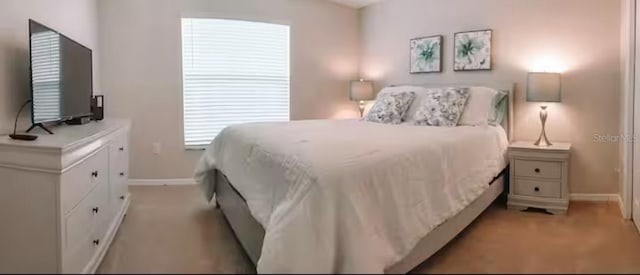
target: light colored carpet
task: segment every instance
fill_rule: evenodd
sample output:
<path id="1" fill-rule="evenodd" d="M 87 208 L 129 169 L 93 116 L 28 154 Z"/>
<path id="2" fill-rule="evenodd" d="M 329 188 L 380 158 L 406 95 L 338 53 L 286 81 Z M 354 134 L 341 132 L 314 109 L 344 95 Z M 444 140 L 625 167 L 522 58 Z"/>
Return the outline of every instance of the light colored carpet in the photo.
<path id="1" fill-rule="evenodd" d="M 233 235 L 221 212 L 205 202 L 204 197 L 196 186 L 159 186 L 145 187 L 135 186 L 130 188 L 132 203 L 122 224 L 97 273 L 255 273 L 254 268 Z"/>
<path id="2" fill-rule="evenodd" d="M 567 216 L 554 216 L 538 213 L 511 211 L 497 204 L 491 207 L 453 241 L 431 258 L 415 269 L 413 273 L 640 273 L 640 236 L 630 222 L 621 219 L 616 203 L 572 203 Z M 254 267 L 245 255 L 221 213 L 206 203 L 196 186 L 154 186 L 150 187 L 131 187 L 132 199 L 131 207 L 102 264 L 98 269 L 98 273 L 254 273 Z"/>

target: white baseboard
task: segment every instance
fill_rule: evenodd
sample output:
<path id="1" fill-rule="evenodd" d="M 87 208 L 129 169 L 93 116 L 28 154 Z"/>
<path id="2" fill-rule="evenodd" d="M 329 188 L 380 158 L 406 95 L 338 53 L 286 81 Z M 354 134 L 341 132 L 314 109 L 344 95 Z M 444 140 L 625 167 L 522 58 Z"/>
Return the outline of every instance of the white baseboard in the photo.
<path id="1" fill-rule="evenodd" d="M 190 178 L 183 179 L 129 179 L 129 186 L 160 186 L 191 185 L 195 185 L 196 183 L 194 179 Z M 603 202 L 607 202 L 609 201 L 618 203 L 622 210 L 623 205 L 621 195 L 613 193 L 612 194 L 584 193 L 570 193 L 570 201 L 582 201 Z"/>
<path id="2" fill-rule="evenodd" d="M 613 202 L 617 203 L 620 209 L 621 213 L 624 213 L 624 206 L 622 198 L 620 194 L 602 194 L 570 193 L 570 201 L 580 201 L 603 202 Z"/>
<path id="3" fill-rule="evenodd" d="M 570 200 L 573 201 L 585 201 L 604 202 L 608 201 L 619 202 L 621 201 L 621 198 L 619 194 L 602 194 L 582 193 L 571 193 L 570 196 Z"/>
<path id="4" fill-rule="evenodd" d="M 194 179 L 190 178 L 185 178 L 187 179 L 129 179 L 129 185 L 132 186 L 158 186 L 179 185 L 195 185 L 196 183 Z"/>

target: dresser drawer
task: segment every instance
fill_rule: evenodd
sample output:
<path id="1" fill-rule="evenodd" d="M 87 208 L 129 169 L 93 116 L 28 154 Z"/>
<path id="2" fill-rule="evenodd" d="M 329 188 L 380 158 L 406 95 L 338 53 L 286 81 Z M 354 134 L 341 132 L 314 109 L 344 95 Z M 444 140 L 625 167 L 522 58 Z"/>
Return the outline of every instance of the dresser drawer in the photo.
<path id="1" fill-rule="evenodd" d="M 86 238 L 98 230 L 106 229 L 110 215 L 108 204 L 108 188 L 107 184 L 99 184 L 65 217 L 64 246 L 65 250 L 75 250 L 82 245 Z"/>
<path id="2" fill-rule="evenodd" d="M 126 161 L 128 167 L 129 152 L 128 143 L 128 136 L 125 134 L 121 134 L 114 138 L 110 146 L 110 159 L 119 163 L 124 164 Z"/>
<path id="3" fill-rule="evenodd" d="M 61 181 L 61 201 L 63 212 L 66 214 L 78 204 L 82 198 L 99 183 L 106 185 L 108 178 L 108 152 L 106 147 L 105 147 L 70 170 L 62 174 Z"/>
<path id="4" fill-rule="evenodd" d="M 555 179 L 560 179 L 562 175 L 562 162 L 548 161 L 543 161 L 527 160 L 515 159 L 515 177 L 530 177 L 534 178 Z"/>
<path id="5" fill-rule="evenodd" d="M 111 206 L 113 210 L 117 213 L 121 208 L 125 200 L 128 193 L 128 178 L 126 174 L 124 175 L 126 176 L 120 177 L 116 180 L 111 181 L 110 190 L 110 196 Z"/>
<path id="6" fill-rule="evenodd" d="M 128 184 L 129 172 L 128 162 L 126 161 L 119 162 L 114 160 L 111 161 L 110 174 L 110 182 L 114 183 L 115 182 L 119 183 L 124 181 L 125 185 Z"/>
<path id="7" fill-rule="evenodd" d="M 100 243 L 98 241 L 97 245 L 94 241 L 96 239 L 93 234 L 89 234 L 84 237 L 78 244 L 74 249 L 66 251 L 63 255 L 63 273 L 68 274 L 80 274 L 84 272 L 88 264 L 97 251 L 99 247 Z"/>
<path id="8" fill-rule="evenodd" d="M 118 212 L 121 208 L 125 200 L 128 193 L 129 163 L 128 136 L 124 133 L 115 138 L 111 145 L 110 154 L 110 200 L 113 211 Z"/>
<path id="9" fill-rule="evenodd" d="M 549 198 L 561 198 L 562 195 L 561 184 L 560 182 L 551 182 L 530 180 L 520 179 L 516 179 L 514 185 L 514 192 L 516 195 L 529 196 Z"/>

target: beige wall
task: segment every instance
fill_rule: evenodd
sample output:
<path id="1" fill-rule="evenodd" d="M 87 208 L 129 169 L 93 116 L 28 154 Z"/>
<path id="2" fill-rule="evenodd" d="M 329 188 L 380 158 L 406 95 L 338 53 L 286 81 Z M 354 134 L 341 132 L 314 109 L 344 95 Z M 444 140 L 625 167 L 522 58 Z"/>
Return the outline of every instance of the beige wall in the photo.
<path id="1" fill-rule="evenodd" d="M 182 144 L 180 42 L 179 17 L 186 16 L 231 18 L 288 24 L 292 25 L 291 112 L 292 119 L 327 118 L 357 116 L 357 109 L 346 97 L 348 79 L 358 78 L 358 64 L 363 77 L 375 79 L 378 87 L 393 83 L 513 81 L 517 83 L 515 134 L 517 139 L 535 139 L 539 130 L 536 104 L 524 102 L 527 71 L 545 68 L 563 70 L 563 102 L 549 106 L 548 134 L 552 140 L 573 142 L 571 185 L 573 193 L 617 193 L 619 189 L 620 143 L 594 143 L 593 134 L 618 135 L 621 131 L 620 106 L 626 102 L 620 95 L 625 55 L 620 28 L 622 6 L 618 0 L 539 0 L 533 1 L 487 0 L 470 1 L 466 0 L 398 0 L 386 1 L 358 11 L 321 0 L 55 0 L 3 0 L 0 14 L 0 133 L 11 132 L 15 112 L 23 101 L 29 98 L 27 19 L 32 18 L 62 32 L 94 50 L 94 86 L 97 93 L 106 93 L 107 116 L 131 117 L 135 125 L 132 136 L 133 158 L 131 174 L 133 178 L 189 178 L 201 152 L 184 151 Z M 490 72 L 451 72 L 453 32 L 491 27 L 494 31 L 494 69 Z M 408 41 L 411 37 L 444 34 L 444 74 L 412 75 L 408 73 Z M 162 147 L 159 155 L 153 154 L 151 145 L 157 141 Z M 28 115 L 23 115 L 20 128 L 26 128 L 29 121 Z"/>
<path id="2" fill-rule="evenodd" d="M 528 71 L 545 69 L 562 71 L 563 83 L 562 103 L 550 104 L 547 133 L 552 141 L 570 141 L 573 145 L 570 178 L 571 193 L 619 193 L 619 144 L 614 142 L 602 143 L 593 141 L 594 134 L 607 135 L 619 135 L 620 123 L 620 84 L 621 80 L 620 47 L 620 27 L 621 3 L 617 0 L 547 0 L 525 1 L 501 0 L 391 0 L 361 9 L 361 75 L 376 80 L 379 87 L 394 83 L 444 83 L 501 81 L 516 82 L 515 113 L 515 138 L 521 140 L 534 140 L 539 132 L 538 104 L 525 102 L 526 75 Z M 490 72 L 452 72 L 453 46 L 453 32 L 493 28 L 494 67 Z M 409 63 L 408 52 L 409 38 L 444 34 L 444 73 L 413 75 L 408 73 Z"/>
<path id="3" fill-rule="evenodd" d="M 105 100 L 106 116 L 128 117 L 133 118 L 131 178 L 190 178 L 201 151 L 184 151 L 182 128 L 181 46 L 180 21 L 181 16 L 213 17 L 261 21 L 291 25 L 291 119 L 306 119 L 357 116 L 357 106 L 348 101 L 347 93 L 348 81 L 358 76 L 358 11 L 323 0 L 107 0 L 99 2 L 99 24 L 101 48 L 103 89 L 109 94 Z M 161 154 L 153 154 L 152 143 L 161 143 Z"/>
<path id="4" fill-rule="evenodd" d="M 93 50 L 94 66 L 94 88 L 99 90 L 100 86 L 99 79 L 97 19 L 97 0 L 1 0 L 0 5 L 0 134 L 6 134 L 12 131 L 16 113 L 24 101 L 30 98 L 29 81 L 29 62 L 28 19 L 33 19 L 54 29 L 85 45 Z M 19 129 L 25 129 L 30 126 L 30 119 L 29 110 L 26 108 L 21 118 Z"/>

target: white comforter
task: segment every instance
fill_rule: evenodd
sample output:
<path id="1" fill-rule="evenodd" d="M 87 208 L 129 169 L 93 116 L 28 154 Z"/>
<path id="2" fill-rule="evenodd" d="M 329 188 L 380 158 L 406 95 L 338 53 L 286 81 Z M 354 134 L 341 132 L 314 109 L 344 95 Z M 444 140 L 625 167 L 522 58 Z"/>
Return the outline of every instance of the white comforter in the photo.
<path id="1" fill-rule="evenodd" d="M 208 183 L 207 176 L 215 167 L 223 172 L 246 201 L 253 216 L 263 225 L 266 233 L 257 269 L 261 273 L 381 273 L 407 255 L 421 238 L 437 226 L 460 211 L 488 188 L 488 184 L 506 165 L 506 150 L 508 143 L 504 130 L 499 126 L 476 127 L 464 126 L 448 128 L 405 125 L 389 125 L 350 120 L 318 120 L 281 123 L 247 124 L 229 127 L 222 131 L 206 151 L 196 171 L 196 178 L 204 185 Z"/>

